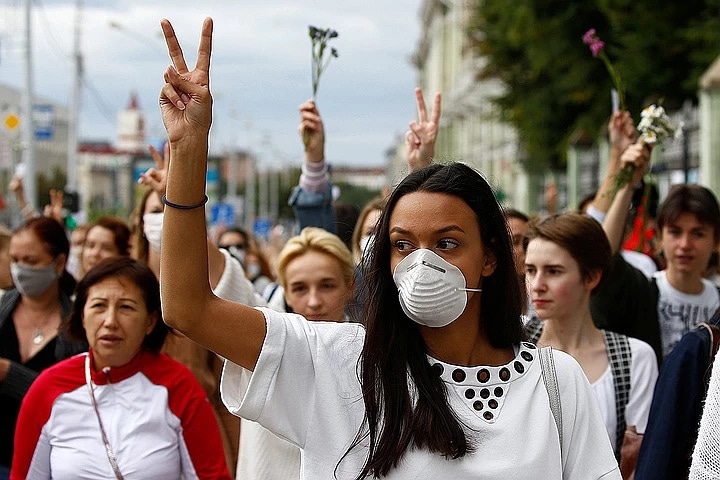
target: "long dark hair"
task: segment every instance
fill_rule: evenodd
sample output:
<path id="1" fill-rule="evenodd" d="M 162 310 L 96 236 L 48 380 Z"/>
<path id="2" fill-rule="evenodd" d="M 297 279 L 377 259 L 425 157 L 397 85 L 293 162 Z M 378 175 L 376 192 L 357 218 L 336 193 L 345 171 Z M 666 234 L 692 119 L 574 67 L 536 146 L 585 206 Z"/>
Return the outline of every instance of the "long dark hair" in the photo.
<path id="1" fill-rule="evenodd" d="M 467 439 L 460 421 L 448 403 L 445 386 L 440 378 L 432 372 L 426 357 L 427 349 L 417 325 L 404 314 L 398 301 L 398 292 L 389 267 L 391 250 L 389 238 L 390 217 L 399 199 L 408 194 L 418 191 L 453 195 L 463 200 L 475 213 L 484 246 L 496 256 L 497 264 L 494 273 L 483 280 L 483 304 L 479 321 L 493 346 L 503 349 L 524 339 L 520 319 L 522 298 L 516 276 L 512 249 L 505 217 L 488 183 L 478 172 L 460 162 L 444 165 L 433 165 L 411 173 L 393 191 L 381 216 L 372 252 L 363 268 L 367 267 L 361 297 L 363 301 L 364 322 L 367 327 L 365 342 L 359 362 L 359 374 L 365 407 L 365 419 L 349 451 L 369 439 L 369 453 L 358 479 L 384 476 L 398 465 L 409 448 L 422 448 L 449 458 L 460 458 L 475 447 Z M 409 386 L 408 372 L 412 381 Z"/>

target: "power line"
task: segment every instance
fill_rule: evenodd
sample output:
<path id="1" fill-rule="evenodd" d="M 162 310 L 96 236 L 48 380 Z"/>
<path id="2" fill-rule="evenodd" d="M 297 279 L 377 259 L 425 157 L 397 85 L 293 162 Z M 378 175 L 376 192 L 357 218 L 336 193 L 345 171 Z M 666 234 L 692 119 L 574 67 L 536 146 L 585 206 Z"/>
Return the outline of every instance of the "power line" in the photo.
<path id="1" fill-rule="evenodd" d="M 53 31 L 51 24 L 48 20 L 44 5 L 41 0 L 32 0 L 39 8 L 35 10 L 38 11 L 42 26 L 52 50 L 64 61 L 67 61 L 71 56 L 70 54 L 65 52 Z"/>
<path id="2" fill-rule="evenodd" d="M 83 75 L 82 80 L 83 85 L 91 95 L 97 109 L 110 124 L 115 125 L 115 109 L 112 108 L 103 97 L 99 90 L 93 85 L 87 75 Z"/>

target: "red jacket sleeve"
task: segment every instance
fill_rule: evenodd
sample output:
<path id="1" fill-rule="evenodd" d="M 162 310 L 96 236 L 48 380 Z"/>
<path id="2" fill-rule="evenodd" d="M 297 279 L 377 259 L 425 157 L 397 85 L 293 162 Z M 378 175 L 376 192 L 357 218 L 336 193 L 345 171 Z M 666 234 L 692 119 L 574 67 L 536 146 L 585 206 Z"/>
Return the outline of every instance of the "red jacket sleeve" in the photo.
<path id="1" fill-rule="evenodd" d="M 217 479 L 228 480 L 232 479 L 227 467 L 221 435 L 215 414 L 204 390 L 188 368 L 177 362 L 168 358 L 173 366 L 166 365 L 163 371 L 163 375 L 172 375 L 171 383 L 166 384 L 169 389 L 169 408 L 181 421 L 184 444 L 187 448 L 187 455 L 192 466 L 199 479 L 204 480 Z"/>

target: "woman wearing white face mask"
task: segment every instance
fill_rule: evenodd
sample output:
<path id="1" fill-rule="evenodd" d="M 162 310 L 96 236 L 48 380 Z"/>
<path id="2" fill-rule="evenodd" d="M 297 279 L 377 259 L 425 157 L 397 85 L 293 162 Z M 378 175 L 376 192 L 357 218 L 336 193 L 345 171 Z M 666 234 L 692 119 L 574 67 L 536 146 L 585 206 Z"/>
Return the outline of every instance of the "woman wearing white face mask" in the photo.
<path id="1" fill-rule="evenodd" d="M 133 215 L 134 219 L 132 257 L 146 265 L 159 277 L 160 261 L 161 241 L 163 217 L 163 205 L 157 192 L 149 188 L 144 194 Z"/>
<path id="2" fill-rule="evenodd" d="M 361 306 L 364 323 L 307 322 L 295 315 L 253 308 L 216 297 L 207 284 L 206 225 L 203 204 L 212 100 L 209 85 L 212 19 L 205 20 L 195 69 L 189 71 L 171 24 L 166 20 L 161 23 L 173 64 L 165 72 L 160 104 L 173 158 L 168 174 L 161 281 L 164 319 L 168 324 L 227 359 L 221 383 L 222 398 L 229 410 L 262 425 L 302 449 L 302 478 L 362 479 L 370 477 L 475 479 L 479 478 L 619 480 L 617 464 L 586 378 L 575 360 L 560 351 L 540 351 L 523 340 L 520 312 L 521 297 L 505 218 L 489 184 L 474 169 L 459 163 L 431 166 L 412 172 L 395 188 L 381 217 L 365 279 Z M 463 282 L 452 284 L 446 275 L 422 275 L 405 285 L 416 269 L 445 273 L 458 268 Z M 466 303 L 436 325 L 436 304 Z M 399 291 L 413 316 L 403 311 L 393 273 L 403 286 Z M 541 368 L 541 358 L 553 361 L 556 368 Z M 543 384 L 542 371 L 548 374 L 548 388 Z"/>
<path id="3" fill-rule="evenodd" d="M 0 479 L 5 478 L 11 462 L 13 451 L 13 434 L 21 402 L 31 383 L 40 372 L 61 360 L 88 349 L 86 344 L 69 341 L 65 336 L 57 334 L 61 320 L 70 310 L 75 281 L 65 268 L 69 250 L 69 243 L 63 226 L 53 219 L 44 216 L 30 220 L 14 231 L 10 240 L 9 254 L 11 262 L 11 273 L 15 287 L 7 291 L 0 303 Z"/>
<path id="4" fill-rule="evenodd" d="M 359 215 L 352 237 L 352 247 L 353 259 L 358 266 L 369 251 L 367 248 L 373 240 L 377 223 L 383 210 L 386 198 L 382 197 L 376 197 L 365 205 Z"/>

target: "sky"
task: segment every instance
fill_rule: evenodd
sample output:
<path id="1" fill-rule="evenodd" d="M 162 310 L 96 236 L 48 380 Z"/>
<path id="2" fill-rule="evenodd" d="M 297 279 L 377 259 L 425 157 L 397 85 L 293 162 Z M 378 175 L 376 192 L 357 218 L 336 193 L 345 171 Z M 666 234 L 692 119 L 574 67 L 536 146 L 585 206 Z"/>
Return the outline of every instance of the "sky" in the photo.
<path id="1" fill-rule="evenodd" d="M 211 135 L 211 152 L 220 153 L 236 148 L 253 150 L 272 165 L 299 163 L 303 147 L 297 131 L 299 104 L 311 97 L 311 44 L 307 32 L 308 25 L 338 30 L 339 36 L 330 43 L 340 52 L 322 76 L 316 101 L 326 126 L 326 158 L 334 165 L 373 166 L 383 165 L 386 151 L 407 128 L 408 122 L 416 116 L 413 91 L 418 77 L 409 60 L 419 41 L 421 0 L 368 0 L 341 3 L 335 0 L 171 0 L 84 0 L 81 12 L 81 47 L 85 75 L 79 127 L 80 140 L 116 140 L 117 113 L 127 106 L 131 93 L 136 93 L 146 120 L 146 131 L 151 140 L 161 139 L 164 133 L 158 105 L 158 95 L 163 83 L 162 75 L 169 62 L 158 21 L 166 17 L 173 23 L 189 65 L 194 65 L 202 20 L 208 15 L 215 21 L 211 67 L 211 88 L 214 98 L 214 117 Z M 33 85 L 36 95 L 67 105 L 71 96 L 73 35 L 78 0 L 36 0 L 32 1 Z M 24 24 L 24 0 L 0 0 L 0 82 L 21 88 L 23 82 Z"/>

